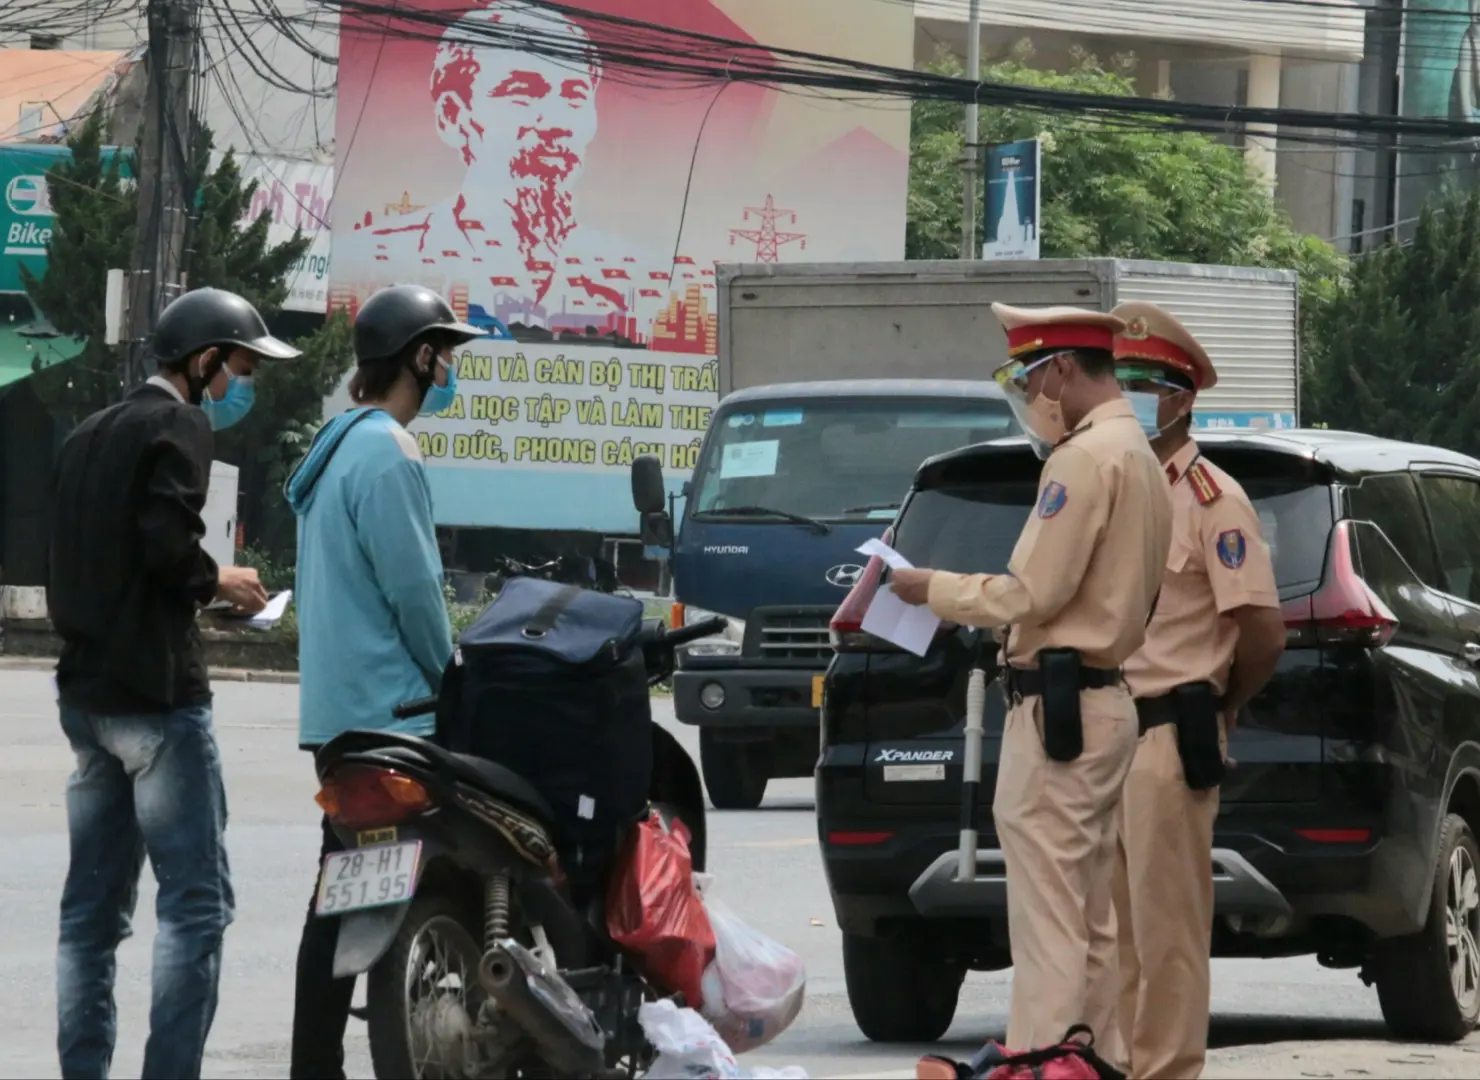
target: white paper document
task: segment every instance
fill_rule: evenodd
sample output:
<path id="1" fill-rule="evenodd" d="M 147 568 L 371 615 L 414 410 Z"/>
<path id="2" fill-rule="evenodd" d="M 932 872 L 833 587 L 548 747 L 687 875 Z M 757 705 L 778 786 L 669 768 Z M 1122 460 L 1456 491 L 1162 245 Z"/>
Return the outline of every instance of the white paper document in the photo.
<path id="1" fill-rule="evenodd" d="M 862 630 L 923 658 L 926 653 L 942 621 L 926 607 L 910 605 L 899 599 L 888 585 L 883 585 L 876 593 L 862 620 Z"/>
<path id="2" fill-rule="evenodd" d="M 255 629 L 267 630 L 273 627 L 285 614 L 292 595 L 291 590 L 285 590 L 270 598 L 265 608 L 261 611 L 247 619 L 247 625 Z"/>
<path id="3" fill-rule="evenodd" d="M 868 557 L 879 556 L 889 568 L 896 570 L 913 568 L 912 564 L 903 556 L 881 540 L 875 538 L 868 540 L 855 550 Z"/>
<path id="4" fill-rule="evenodd" d="M 899 599 L 888 585 L 883 585 L 876 593 L 862 621 L 862 630 L 921 657 L 925 655 L 942 621 L 926 607 L 910 605 Z M 855 550 L 870 558 L 877 556 L 893 570 L 913 569 L 912 565 L 906 558 L 879 539 L 870 539 Z"/>

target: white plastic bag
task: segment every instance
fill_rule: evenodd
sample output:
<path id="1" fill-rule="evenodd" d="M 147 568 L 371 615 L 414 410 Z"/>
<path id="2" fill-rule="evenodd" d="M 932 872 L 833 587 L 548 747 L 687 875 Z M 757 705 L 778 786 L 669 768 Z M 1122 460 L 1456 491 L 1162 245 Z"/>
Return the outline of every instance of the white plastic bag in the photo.
<path id="1" fill-rule="evenodd" d="M 716 954 L 703 979 L 703 1013 L 734 1053 L 741 1054 L 771 1042 L 794 1022 L 804 1002 L 806 975 L 802 959 L 790 949 L 750 927 L 712 894 L 712 878 L 707 875 L 694 875 L 715 936 Z"/>
<path id="2" fill-rule="evenodd" d="M 765 1068 L 741 1069 L 728 1047 L 710 1023 L 692 1009 L 678 1007 L 671 999 L 644 1003 L 639 1010 L 639 1022 L 648 1040 L 657 1052 L 656 1060 L 646 1074 L 647 1080 L 808 1080 L 805 1071 L 795 1066 L 779 1070 Z"/>

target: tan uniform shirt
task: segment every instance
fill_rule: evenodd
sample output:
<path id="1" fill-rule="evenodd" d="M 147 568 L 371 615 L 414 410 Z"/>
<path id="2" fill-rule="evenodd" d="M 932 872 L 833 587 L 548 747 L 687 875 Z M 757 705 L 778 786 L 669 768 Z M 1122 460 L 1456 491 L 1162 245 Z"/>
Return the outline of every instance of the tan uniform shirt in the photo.
<path id="1" fill-rule="evenodd" d="M 1165 475 L 1127 402 L 1118 399 L 1094 409 L 1051 454 L 1041 473 L 1037 503 L 1015 546 L 1005 575 L 934 573 L 929 586 L 929 606 L 941 619 L 964 625 L 993 627 L 1012 624 L 1005 657 L 1017 667 L 1033 667 L 1038 650 L 1057 647 L 1078 649 L 1087 667 L 1118 668 L 1143 642 L 1148 614 L 1164 572 L 1171 534 L 1171 505 Z"/>
<path id="2" fill-rule="evenodd" d="M 1271 558 L 1256 511 L 1240 485 L 1222 469 L 1201 457 L 1196 443 L 1189 443 L 1166 465 L 1174 514 L 1172 541 L 1162 590 L 1143 645 L 1125 664 L 1125 678 L 1135 698 L 1161 695 L 1186 682 L 1210 681 L 1220 696 L 1226 689 L 1239 632 L 1232 613 L 1243 606 L 1279 608 L 1279 600 Z"/>

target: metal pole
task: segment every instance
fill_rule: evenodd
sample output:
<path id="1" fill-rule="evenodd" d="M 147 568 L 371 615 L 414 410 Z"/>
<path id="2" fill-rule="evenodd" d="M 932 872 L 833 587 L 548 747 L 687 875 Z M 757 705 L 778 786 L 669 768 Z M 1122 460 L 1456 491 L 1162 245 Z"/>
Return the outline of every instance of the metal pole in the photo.
<path id="1" fill-rule="evenodd" d="M 966 698 L 961 816 L 958 855 L 957 881 L 965 883 L 973 882 L 976 877 L 978 792 L 980 779 L 987 675 L 984 664 L 984 631 L 977 631 L 972 650 Z"/>
<path id="2" fill-rule="evenodd" d="M 976 238 L 977 205 L 979 200 L 977 177 L 979 154 L 978 140 L 979 134 L 978 107 L 974 100 L 966 106 L 964 137 L 962 228 L 960 254 L 961 260 L 971 260 L 979 257 Z M 970 0 L 967 30 L 967 77 L 974 84 L 980 81 L 980 0 Z"/>
<path id="3" fill-rule="evenodd" d="M 130 285 L 130 305 L 126 339 L 125 388 L 141 382 L 150 374 L 146 360 L 148 342 L 158 313 L 176 295 L 183 268 L 185 224 L 189 183 L 183 169 L 189 166 L 191 139 L 190 88 L 194 65 L 194 35 L 196 0 L 149 0 L 146 9 L 149 32 L 149 87 L 145 103 L 143 132 L 134 166 L 139 205 L 138 226 Z"/>

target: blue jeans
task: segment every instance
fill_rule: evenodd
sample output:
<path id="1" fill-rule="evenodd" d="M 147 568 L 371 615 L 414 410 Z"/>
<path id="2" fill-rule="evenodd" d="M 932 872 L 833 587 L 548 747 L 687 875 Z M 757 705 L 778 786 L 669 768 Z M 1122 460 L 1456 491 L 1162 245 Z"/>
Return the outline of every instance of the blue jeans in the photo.
<path id="1" fill-rule="evenodd" d="M 227 808 L 210 706 L 183 708 L 172 713 L 140 716 L 100 716 L 62 704 L 61 723 L 78 760 L 67 789 L 71 860 L 62 898 L 58 958 L 58 1050 L 63 1080 L 107 1077 L 116 1041 L 115 974 L 117 945 L 130 934 L 142 861 L 147 853 L 158 883 L 150 1024 L 142 1075 L 153 1080 L 191 1080 L 200 1076 L 204 1045 L 216 1011 L 223 935 L 233 918 L 234 901 L 224 841 Z"/>

